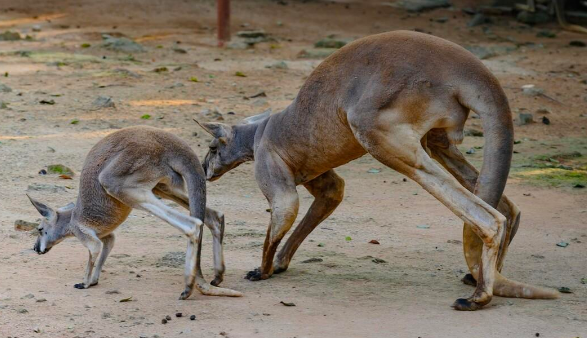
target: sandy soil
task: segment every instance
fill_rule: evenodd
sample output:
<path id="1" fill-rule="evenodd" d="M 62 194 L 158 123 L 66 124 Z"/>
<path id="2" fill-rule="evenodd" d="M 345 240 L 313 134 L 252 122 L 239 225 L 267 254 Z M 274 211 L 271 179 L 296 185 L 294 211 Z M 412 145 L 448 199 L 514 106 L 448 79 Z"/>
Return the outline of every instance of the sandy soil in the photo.
<path id="1" fill-rule="evenodd" d="M 183 285 L 182 267 L 162 258 L 185 250 L 185 238 L 146 212 L 134 212 L 118 231 L 117 243 L 97 287 L 77 291 L 72 285 L 81 281 L 88 254 L 76 239 L 65 241 L 43 257 L 32 252 L 34 236 L 13 230 L 15 219 L 37 220 L 38 215 L 25 196 L 26 192 L 57 207 L 74 200 L 78 192 L 78 175 L 69 181 L 37 173 L 49 164 L 62 163 L 80 172 L 85 155 L 100 138 L 121 127 L 143 124 L 164 128 L 184 138 L 203 157 L 209 138 L 192 121 L 203 109 L 219 108 L 228 124 L 269 108 L 282 109 L 292 100 L 301 84 L 320 60 L 298 59 L 298 53 L 329 34 L 351 38 L 394 29 L 420 29 L 467 46 L 519 46 L 514 50 L 485 61 L 504 85 L 513 109 L 549 107 L 551 125 L 539 123 L 516 128 L 517 138 L 525 141 L 517 146 L 513 166 L 521 164 L 529 155 L 570 148 L 587 153 L 586 126 L 587 74 L 587 48 L 568 47 L 569 40 L 587 40 L 584 36 L 561 31 L 554 25 L 545 27 L 558 33 L 555 39 L 535 37 L 540 29 L 521 25 L 510 18 L 498 17 L 488 27 L 465 28 L 469 17 L 459 9 L 474 1 L 455 1 L 455 7 L 416 15 L 372 1 L 308 2 L 289 1 L 287 7 L 271 1 L 247 0 L 233 1 L 233 30 L 262 27 L 276 39 L 245 50 L 215 48 L 213 1 L 112 1 L 0 1 L 0 32 L 9 28 L 34 37 L 34 41 L 0 42 L 1 82 L 14 90 L 0 95 L 9 108 L 0 111 L 0 337 L 11 337 L 536 337 L 566 338 L 587 336 L 587 286 L 580 281 L 587 278 L 587 198 L 583 189 L 544 187 L 513 177 L 505 193 L 522 208 L 522 222 L 503 271 L 510 278 L 547 287 L 569 287 L 573 293 L 552 301 L 495 298 L 484 310 L 471 313 L 456 312 L 449 307 L 456 298 L 470 295 L 474 289 L 458 281 L 467 272 L 460 245 L 462 222 L 413 182 L 403 182 L 402 177 L 367 156 L 337 170 L 347 183 L 345 201 L 305 242 L 286 273 L 255 283 L 242 279 L 246 272 L 260 264 L 261 247 L 268 220 L 267 205 L 254 180 L 251 164 L 245 164 L 208 187 L 210 206 L 227 213 L 226 258 L 228 271 L 223 285 L 244 292 L 244 298 L 218 298 L 195 295 L 185 302 L 177 300 Z M 141 43 L 147 51 L 129 56 L 101 48 L 101 32 L 122 33 Z M 520 87 L 531 83 L 543 88 L 550 98 L 523 96 Z M 99 96 L 111 96 L 117 108 L 96 109 L 91 103 Z M 204 268 L 211 273 L 211 240 L 206 233 Z M 308 193 L 301 188 L 301 217 L 312 201 Z M 482 144 L 482 139 L 467 137 L 462 149 Z M 288 69 L 265 68 L 284 60 Z M 267 97 L 243 99 L 264 90 Z M 469 156 L 478 165 L 483 151 Z M 174 317 L 167 325 L 160 324 L 166 314 Z M 478 127 L 479 121 L 471 118 L 467 127 Z M 322 262 L 302 263 L 309 258 L 322 258 Z M 153 69 L 167 66 L 168 72 L 155 73 Z M 570 244 L 565 249 L 555 245 L 563 240 Z M 188 51 L 184 54 L 173 51 L 175 45 Z M 295 307 L 284 307 L 280 302 L 295 302 Z M 54 105 L 39 104 L 41 100 L 54 100 Z M 32 32 L 33 25 L 41 25 L 41 32 Z M 380 173 L 367 173 L 371 168 L 381 169 Z M 372 257 L 387 261 L 376 265 Z M 28 186 L 43 185 L 38 192 Z M 248 77 L 235 77 L 237 70 Z M 196 322 L 185 318 L 194 313 Z M 132 296 L 130 303 L 118 301 Z M 374 238 L 382 244 L 368 244 Z M 447 23 L 434 21 L 446 17 Z"/>

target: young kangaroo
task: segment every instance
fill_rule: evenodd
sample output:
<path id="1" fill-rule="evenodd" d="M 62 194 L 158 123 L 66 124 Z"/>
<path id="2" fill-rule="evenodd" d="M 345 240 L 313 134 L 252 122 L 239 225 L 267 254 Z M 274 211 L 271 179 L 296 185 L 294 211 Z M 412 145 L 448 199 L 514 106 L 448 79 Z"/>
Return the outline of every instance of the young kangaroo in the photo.
<path id="1" fill-rule="evenodd" d="M 65 238 L 73 236 L 79 239 L 89 251 L 89 258 L 83 283 L 75 284 L 74 288 L 83 289 L 97 285 L 102 267 L 114 245 L 114 230 L 126 219 L 133 208 L 149 212 L 181 231 L 188 239 L 185 268 L 185 289 L 179 299 L 186 299 L 192 294 L 194 285 L 202 294 L 224 296 L 241 296 L 240 292 L 216 287 L 223 280 L 224 268 L 222 245 L 224 226 L 224 215 L 206 207 L 206 185 L 204 173 L 195 153 L 184 141 L 169 133 L 152 127 L 141 126 L 122 129 L 109 135 L 97 143 L 89 152 L 82 171 L 77 202 L 56 210 L 29 197 L 34 206 L 45 218 L 39 226 L 39 233 L 34 249 L 38 254 L 44 254 Z M 200 268 L 200 262 L 203 222 L 210 228 L 214 238 L 213 243 L 215 278 L 211 286 L 207 285 Z M 189 210 L 190 216 L 174 210 L 159 200 L 156 196 L 174 201 Z"/>
<path id="2" fill-rule="evenodd" d="M 430 35 L 406 31 L 397 31 L 366 37 L 349 44 L 326 59 L 313 71 L 290 106 L 278 114 L 249 118 L 245 124 L 230 127 L 219 123 L 201 123 L 202 127 L 215 137 L 204 162 L 208 180 L 215 180 L 231 169 L 246 161 L 255 160 L 255 177 L 271 208 L 271 220 L 264 247 L 261 267 L 246 276 L 251 280 L 267 279 L 274 273 L 285 271 L 295 251 L 314 228 L 330 215 L 343 199 L 344 182 L 332 169 L 369 153 L 382 163 L 414 180 L 446 206 L 465 222 L 464 243 L 467 262 L 472 275 L 468 282 L 476 283 L 476 290 L 470 298 L 457 300 L 452 307 L 459 310 L 475 310 L 490 302 L 493 295 L 529 298 L 556 298 L 556 292 L 508 280 L 499 273 L 506 251 L 519 223 L 519 209 L 502 195 L 508 175 L 513 147 L 513 130 L 511 112 L 505 95 L 497 80 L 485 66 L 469 52 L 455 44 Z M 463 141 L 463 128 L 471 109 L 481 116 L 486 137 L 483 168 L 479 174 L 465 159 L 455 146 Z M 315 198 L 309 210 L 274 260 L 278 244 L 291 227 L 298 213 L 297 185 L 304 185 Z M 432 157 L 436 158 L 452 175 L 448 174 Z"/>

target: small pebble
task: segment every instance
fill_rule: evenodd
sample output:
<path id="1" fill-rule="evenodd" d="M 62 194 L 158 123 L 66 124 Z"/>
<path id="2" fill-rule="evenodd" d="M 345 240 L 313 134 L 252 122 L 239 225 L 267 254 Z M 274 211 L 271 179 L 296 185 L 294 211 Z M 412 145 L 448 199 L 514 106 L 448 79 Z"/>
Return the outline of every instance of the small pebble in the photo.
<path id="1" fill-rule="evenodd" d="M 196 316 L 195 315 L 191 315 L 190 317 L 190 321 L 191 319 L 192 321 L 196 319 Z"/>
<path id="2" fill-rule="evenodd" d="M 168 321 L 172 320 L 170 319 L 172 318 L 168 315 L 164 318 Z"/>
<path id="3" fill-rule="evenodd" d="M 183 316 L 184 315 L 180 312 L 179 312 L 174 315 L 178 318 L 179 318 Z"/>
<path id="4" fill-rule="evenodd" d="M 163 324 L 167 324 L 168 320 L 167 322 L 167 319 L 162 319 L 161 323 Z"/>

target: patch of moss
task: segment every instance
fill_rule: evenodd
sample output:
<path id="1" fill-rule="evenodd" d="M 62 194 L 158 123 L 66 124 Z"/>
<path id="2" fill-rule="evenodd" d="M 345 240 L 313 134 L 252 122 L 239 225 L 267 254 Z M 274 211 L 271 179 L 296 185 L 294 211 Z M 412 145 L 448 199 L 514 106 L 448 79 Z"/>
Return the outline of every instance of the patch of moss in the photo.
<path id="1" fill-rule="evenodd" d="M 530 183 L 541 185 L 557 187 L 573 187 L 577 185 L 587 186 L 587 170 L 569 170 L 558 168 L 536 168 L 528 170 L 522 170 L 513 175 L 526 180 Z"/>

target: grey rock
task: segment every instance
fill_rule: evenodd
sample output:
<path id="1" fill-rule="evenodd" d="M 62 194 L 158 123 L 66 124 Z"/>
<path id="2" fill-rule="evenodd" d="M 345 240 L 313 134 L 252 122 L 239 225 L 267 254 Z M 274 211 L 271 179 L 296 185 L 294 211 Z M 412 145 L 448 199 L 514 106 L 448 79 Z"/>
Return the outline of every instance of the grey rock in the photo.
<path id="1" fill-rule="evenodd" d="M 22 309 L 18 309 L 17 312 L 20 314 L 24 314 L 28 313 L 28 310 L 24 308 L 20 308 Z"/>
<path id="2" fill-rule="evenodd" d="M 262 30 L 248 30 L 244 31 L 240 31 L 236 33 L 238 38 L 235 42 L 229 44 L 229 46 L 237 46 L 241 48 L 232 48 L 235 49 L 245 49 L 241 47 L 246 44 L 246 48 L 253 47 L 256 43 L 266 42 L 274 40 L 266 33 Z"/>
<path id="3" fill-rule="evenodd" d="M 225 46 L 229 49 L 242 50 L 247 49 L 252 47 L 252 45 L 250 45 L 247 43 L 246 43 L 244 39 L 233 39 L 233 40 Z"/>
<path id="4" fill-rule="evenodd" d="M 474 15 L 474 16 L 467 24 L 468 27 L 474 27 L 491 22 L 490 18 L 485 15 L 482 13 L 478 13 Z"/>
<path id="5" fill-rule="evenodd" d="M 482 60 L 491 58 L 496 56 L 503 55 L 516 50 L 516 47 L 510 46 L 465 46 L 466 49 Z"/>
<path id="6" fill-rule="evenodd" d="M 532 12 L 522 11 L 518 14 L 516 19 L 520 22 L 531 25 L 540 24 L 546 23 L 551 21 L 551 16 L 547 13 L 543 11 L 538 11 Z"/>
<path id="7" fill-rule="evenodd" d="M 536 35 L 536 37 L 553 38 L 555 38 L 556 37 L 556 33 L 550 30 L 540 30 Z"/>
<path id="8" fill-rule="evenodd" d="M 333 53 L 337 51 L 337 49 L 335 48 L 317 48 L 313 49 L 305 49 L 301 51 L 298 55 L 298 57 L 303 58 L 316 59 L 320 59 L 325 58 L 329 56 Z"/>
<path id="9" fill-rule="evenodd" d="M 547 108 L 543 107 L 542 107 L 538 109 L 537 109 L 535 113 L 538 114 L 543 114 L 543 115 L 547 114 L 551 114 L 551 110 Z"/>
<path id="10" fill-rule="evenodd" d="M 95 108 L 115 108 L 115 104 L 112 99 L 111 97 L 104 96 L 100 96 L 94 100 L 92 104 Z"/>
<path id="11" fill-rule="evenodd" d="M 184 84 L 180 82 L 177 82 L 171 85 L 166 86 L 167 89 L 173 89 L 182 87 L 186 86 Z"/>
<path id="12" fill-rule="evenodd" d="M 241 38 L 267 38 L 267 35 L 265 31 L 263 30 L 244 30 L 246 31 L 241 31 L 237 32 L 237 36 Z"/>
<path id="13" fill-rule="evenodd" d="M 396 1 L 395 6 L 400 7 L 405 9 L 409 12 L 422 12 L 445 7 L 451 7 L 451 4 L 449 0 L 401 0 L 397 2 Z"/>
<path id="14" fill-rule="evenodd" d="M 168 267 L 177 268 L 182 267 L 185 263 L 185 253 L 181 252 L 169 252 L 162 257 L 157 265 L 158 266 L 164 266 Z"/>
<path id="15" fill-rule="evenodd" d="M 0 109 L 8 109 L 8 105 L 3 101 L 0 101 Z"/>
<path id="16" fill-rule="evenodd" d="M 8 86 L 4 84 L 0 83 L 0 92 L 7 93 L 12 92 L 12 88 L 11 88 Z"/>
<path id="17" fill-rule="evenodd" d="M 284 61 L 279 61 L 265 66 L 266 68 L 275 69 L 287 69 L 289 68 L 286 62 Z"/>
<path id="18" fill-rule="evenodd" d="M 530 124 L 534 122 L 533 115 L 534 114 L 524 112 L 520 112 L 518 115 L 518 124 L 521 125 L 525 125 Z"/>
<path id="19" fill-rule="evenodd" d="M 114 69 L 113 72 L 119 74 L 123 76 L 137 78 L 141 78 L 142 76 L 136 73 L 126 69 L 122 68 L 116 68 L 118 69 Z"/>
<path id="20" fill-rule="evenodd" d="M 32 27 L 32 31 L 35 32 L 40 32 L 42 29 L 40 25 L 33 25 Z"/>
<path id="21" fill-rule="evenodd" d="M 353 40 L 351 39 L 340 39 L 332 37 L 327 37 L 316 42 L 314 46 L 314 47 L 319 48 L 331 48 L 338 49 L 344 46 L 351 41 Z"/>
<path id="22" fill-rule="evenodd" d="M 533 97 L 538 96 L 544 93 L 544 91 L 542 88 L 536 87 L 533 85 L 526 85 L 522 87 L 522 92 L 524 95 Z"/>
<path id="23" fill-rule="evenodd" d="M 475 129 L 466 129 L 464 133 L 466 137 L 467 136 L 478 137 L 483 137 L 483 132 Z"/>
<path id="24" fill-rule="evenodd" d="M 269 102 L 265 99 L 263 98 L 259 98 L 255 100 L 252 103 L 253 106 L 260 107 L 266 106 L 268 103 Z"/>
<path id="25" fill-rule="evenodd" d="M 121 52 L 130 53 L 144 52 L 145 50 L 143 46 L 132 40 L 124 37 L 113 37 L 107 34 L 103 34 L 102 36 L 104 40 L 102 46 L 110 50 Z"/>
<path id="26" fill-rule="evenodd" d="M 43 184 L 35 183 L 28 186 L 27 191 L 46 191 L 54 193 L 64 192 L 66 191 L 65 187 L 51 184 Z"/>
<path id="27" fill-rule="evenodd" d="M 0 41 L 16 41 L 21 40 L 21 36 L 18 32 L 6 31 L 4 33 L 0 33 Z"/>
<path id="28" fill-rule="evenodd" d="M 302 261 L 302 263 L 312 263 L 323 262 L 323 259 L 321 258 L 312 258 Z"/>
<path id="29" fill-rule="evenodd" d="M 38 303 L 42 303 L 47 301 L 48 300 L 44 298 L 40 298 L 35 301 Z"/>
<path id="30" fill-rule="evenodd" d="M 182 54 L 187 54 L 187 50 L 184 49 L 177 46 L 174 46 L 172 49 L 174 52 Z"/>
<path id="31" fill-rule="evenodd" d="M 200 114 L 204 117 L 210 120 L 220 121 L 224 120 L 223 116 L 218 107 L 214 107 L 214 109 L 206 109 L 202 110 Z"/>

